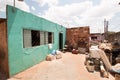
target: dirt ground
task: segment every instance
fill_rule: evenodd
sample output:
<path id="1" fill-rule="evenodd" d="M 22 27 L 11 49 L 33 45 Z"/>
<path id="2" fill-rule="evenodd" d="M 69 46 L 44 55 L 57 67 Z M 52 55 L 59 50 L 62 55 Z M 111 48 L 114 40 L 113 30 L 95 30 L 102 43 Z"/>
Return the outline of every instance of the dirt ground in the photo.
<path id="1" fill-rule="evenodd" d="M 100 76 L 100 72 L 94 72 L 92 73 L 87 71 L 87 70 L 84 64 L 85 56 L 84 54 L 72 54 L 68 52 L 67 53 L 63 53 L 62 57 L 61 59 L 57 59 L 56 61 L 56 59 L 52 61 L 44 61 L 24 71 L 14 76 L 7 80 L 115 80 L 114 77 L 109 74 L 109 78 L 103 78 Z"/>

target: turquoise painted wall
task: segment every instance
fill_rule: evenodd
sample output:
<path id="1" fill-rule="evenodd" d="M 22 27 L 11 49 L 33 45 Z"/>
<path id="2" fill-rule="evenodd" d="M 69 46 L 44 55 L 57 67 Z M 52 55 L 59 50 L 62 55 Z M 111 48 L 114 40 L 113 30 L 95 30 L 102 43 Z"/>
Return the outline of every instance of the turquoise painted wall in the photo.
<path id="1" fill-rule="evenodd" d="M 50 53 L 49 52 L 48 44 L 46 45 L 42 45 L 35 47 L 27 48 L 23 48 L 23 29 L 26 28 L 24 29 L 40 30 L 52 32 L 54 33 L 54 38 L 53 49 L 58 49 L 59 47 L 59 33 L 62 29 L 63 33 L 63 45 L 65 44 L 66 32 L 66 28 L 64 27 L 61 28 L 61 25 L 59 25 L 50 21 L 47 20 L 43 18 L 38 17 L 32 14 L 28 13 L 16 8 L 15 9 L 13 7 L 8 5 L 7 8 L 7 23 L 8 39 L 8 50 L 9 60 L 9 64 L 10 76 L 12 76 L 32 66 L 44 60 L 45 60 L 46 55 Z M 14 10 L 13 12 L 13 8 Z"/>

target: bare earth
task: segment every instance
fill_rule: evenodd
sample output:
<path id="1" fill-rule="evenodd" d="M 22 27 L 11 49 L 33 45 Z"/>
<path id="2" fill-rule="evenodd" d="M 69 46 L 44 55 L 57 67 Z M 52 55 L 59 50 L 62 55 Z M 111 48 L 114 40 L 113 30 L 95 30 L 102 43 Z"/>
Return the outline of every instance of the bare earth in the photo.
<path id="1" fill-rule="evenodd" d="M 24 71 L 14 76 L 7 80 L 115 80 L 114 77 L 109 74 L 109 78 L 103 78 L 100 76 L 100 72 L 94 72 L 92 73 L 87 71 L 87 70 L 84 64 L 85 56 L 84 54 L 72 54 L 68 52 L 67 53 L 63 53 L 62 57 L 61 59 L 57 59 L 56 61 L 56 59 L 52 61 L 44 61 Z"/>

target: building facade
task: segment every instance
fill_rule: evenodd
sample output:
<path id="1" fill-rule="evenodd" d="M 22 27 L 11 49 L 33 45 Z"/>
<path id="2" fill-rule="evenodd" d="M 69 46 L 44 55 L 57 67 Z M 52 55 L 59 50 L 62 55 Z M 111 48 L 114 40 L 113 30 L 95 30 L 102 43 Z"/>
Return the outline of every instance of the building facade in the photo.
<path id="1" fill-rule="evenodd" d="M 108 41 L 112 43 L 114 43 L 116 39 L 117 41 L 120 45 L 120 32 L 115 32 L 117 33 L 110 34 L 108 37 Z"/>
<path id="2" fill-rule="evenodd" d="M 0 54 L 5 54 L 5 59 L 7 63 L 6 67 L 3 72 L 7 74 L 8 77 L 12 76 L 34 65 L 44 60 L 45 60 L 46 55 L 48 55 L 49 54 L 51 50 L 58 49 L 64 48 L 63 47 L 65 43 L 66 35 L 66 28 L 58 24 L 52 22 L 40 17 L 38 17 L 34 15 L 23 11 L 19 9 L 8 5 L 7 8 L 7 19 L 2 21 L 5 23 L 5 25 L 0 25 L 0 29 L 4 28 L 0 34 L 1 35 L 0 38 L 6 37 L 5 38 L 2 42 L 0 42 L 1 46 L 3 42 L 7 46 L 4 46 L 0 47 L 3 51 L 4 48 L 6 51 L 5 53 L 1 53 L 0 51 Z M 49 44 L 52 44 L 52 48 L 49 47 Z M 6 65 L 2 65 L 3 68 Z M 0 23 L 3 24 L 2 22 Z M 4 61 L 3 59 L 2 61 Z"/>
<path id="3" fill-rule="evenodd" d="M 98 33 L 91 33 L 90 36 L 90 40 L 93 41 L 99 42 L 103 42 L 104 38 L 104 34 Z"/>
<path id="4" fill-rule="evenodd" d="M 89 26 L 84 26 L 86 27 L 79 27 L 71 28 L 67 28 L 66 35 L 67 35 L 66 38 L 66 44 L 71 47 L 73 48 L 71 49 L 75 48 L 73 49 L 78 48 L 85 48 L 88 52 L 89 48 L 89 39 L 90 33 Z"/>

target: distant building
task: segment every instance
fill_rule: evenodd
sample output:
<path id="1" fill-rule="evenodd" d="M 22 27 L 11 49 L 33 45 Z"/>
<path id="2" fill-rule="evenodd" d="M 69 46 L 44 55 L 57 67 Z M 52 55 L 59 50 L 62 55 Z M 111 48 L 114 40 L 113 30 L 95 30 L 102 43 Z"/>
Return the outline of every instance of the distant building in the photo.
<path id="1" fill-rule="evenodd" d="M 91 33 L 90 36 L 90 41 L 102 42 L 104 39 L 104 35 L 100 33 Z"/>
<path id="2" fill-rule="evenodd" d="M 5 19 L 0 19 L 0 73 L 4 73 L 5 76 L 9 77 L 14 75 L 36 64 L 44 60 L 45 60 L 46 55 L 48 55 L 49 54 L 51 50 L 59 49 L 63 49 L 65 43 L 66 37 L 66 28 L 60 25 L 47 20 L 43 18 L 38 17 L 29 13 L 25 12 L 21 10 L 8 5 L 7 8 L 7 18 Z M 52 44 L 52 48 L 51 45 L 48 44 Z"/>
<path id="3" fill-rule="evenodd" d="M 116 39 L 120 45 L 120 32 L 117 32 L 109 35 L 108 36 L 108 41 L 112 43 L 114 43 Z"/>

